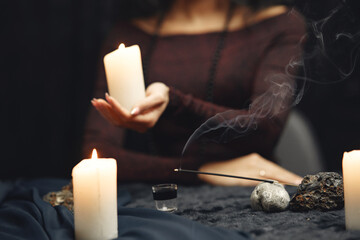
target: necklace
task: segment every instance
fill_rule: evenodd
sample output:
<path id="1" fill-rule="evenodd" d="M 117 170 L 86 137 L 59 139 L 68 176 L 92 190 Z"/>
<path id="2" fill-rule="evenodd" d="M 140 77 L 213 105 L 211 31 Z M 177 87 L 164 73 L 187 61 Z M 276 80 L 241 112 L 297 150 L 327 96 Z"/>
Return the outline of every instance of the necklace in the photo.
<path id="1" fill-rule="evenodd" d="M 209 71 L 209 75 L 206 86 L 206 97 L 205 99 L 209 102 L 213 102 L 214 94 L 214 88 L 215 78 L 217 71 L 218 64 L 223 50 L 225 45 L 225 41 L 227 36 L 229 24 L 232 17 L 235 4 L 231 1 L 228 9 L 223 29 L 219 34 L 219 37 L 211 63 Z M 145 84 L 147 87 L 149 84 L 148 75 L 152 57 L 157 45 L 159 37 L 159 33 L 162 25 L 164 21 L 166 13 L 162 11 L 155 26 L 155 30 L 150 40 L 148 51 L 143 60 L 143 69 Z M 152 130 L 150 129 L 147 133 L 148 142 L 149 150 L 153 155 L 157 155 L 158 152 L 156 147 Z M 205 144 L 203 144 L 200 152 L 204 153 L 205 149 Z"/>

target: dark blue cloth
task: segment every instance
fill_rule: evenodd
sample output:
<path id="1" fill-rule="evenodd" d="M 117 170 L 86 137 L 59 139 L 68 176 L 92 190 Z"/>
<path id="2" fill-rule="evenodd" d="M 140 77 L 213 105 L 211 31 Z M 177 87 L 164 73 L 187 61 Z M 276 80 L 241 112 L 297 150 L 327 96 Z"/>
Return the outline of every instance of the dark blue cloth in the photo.
<path id="1" fill-rule="evenodd" d="M 59 191 L 61 187 L 69 183 L 69 180 L 51 179 L 33 180 L 13 182 L 0 182 L 0 240 L 16 240 L 26 239 L 43 240 L 61 240 L 74 239 L 74 220 L 73 215 L 68 209 L 63 206 L 59 206 L 53 207 L 48 203 L 42 200 L 42 196 L 48 192 L 53 191 Z M 167 239 L 178 240 L 189 239 L 199 240 L 203 239 L 210 240 L 216 240 L 249 239 L 246 235 L 241 232 L 233 231 L 217 228 L 211 228 L 196 222 L 191 221 L 183 217 L 150 209 L 140 208 L 127 208 L 123 206 L 129 202 L 131 198 L 128 192 L 124 190 L 118 189 L 118 209 L 119 237 L 116 239 L 137 240 L 156 240 Z"/>

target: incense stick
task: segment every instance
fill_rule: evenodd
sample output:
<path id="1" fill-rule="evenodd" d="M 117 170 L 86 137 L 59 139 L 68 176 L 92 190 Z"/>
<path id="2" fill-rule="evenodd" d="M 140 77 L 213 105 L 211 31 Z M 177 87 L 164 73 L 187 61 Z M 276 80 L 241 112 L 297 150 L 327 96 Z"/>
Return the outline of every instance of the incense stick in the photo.
<path id="1" fill-rule="evenodd" d="M 222 174 L 218 173 L 206 172 L 192 170 L 184 169 L 178 168 L 180 169 L 174 169 L 175 172 L 185 172 L 189 173 L 202 174 L 218 176 L 225 177 L 235 178 L 247 180 L 258 181 L 270 183 L 277 183 L 291 186 L 298 187 L 298 185 L 290 183 L 281 182 L 275 181 L 277 180 L 263 179 L 247 177 L 232 175 Z"/>
<path id="2" fill-rule="evenodd" d="M 198 171 L 192 170 L 183 169 L 179 168 L 181 169 L 174 169 L 174 171 L 179 172 L 184 172 L 191 173 L 202 174 L 218 176 L 225 177 L 235 178 L 248 180 L 257 181 L 265 182 L 269 183 L 273 183 L 278 182 L 274 180 L 264 179 L 255 178 L 239 176 L 223 174 L 207 172 Z"/>

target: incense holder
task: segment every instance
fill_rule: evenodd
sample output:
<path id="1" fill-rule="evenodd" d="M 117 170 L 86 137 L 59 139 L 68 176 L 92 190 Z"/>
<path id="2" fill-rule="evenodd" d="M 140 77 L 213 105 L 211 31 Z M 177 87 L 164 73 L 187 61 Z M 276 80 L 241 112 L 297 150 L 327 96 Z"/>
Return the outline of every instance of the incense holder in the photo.
<path id="1" fill-rule="evenodd" d="M 152 186 L 153 199 L 155 200 L 155 205 L 157 210 L 162 211 L 171 212 L 175 212 L 177 209 L 177 184 L 160 184 Z"/>
<path id="2" fill-rule="evenodd" d="M 278 183 L 259 183 L 255 188 L 252 193 L 250 198 L 251 202 L 251 206 L 253 210 L 263 211 L 268 212 L 277 212 L 286 210 L 288 208 L 290 197 L 288 193 L 285 189 L 284 186 Z"/>
<path id="3" fill-rule="evenodd" d="M 344 208 L 344 199 L 343 184 L 342 177 L 338 173 L 332 172 L 321 172 L 315 175 L 306 175 L 303 179 L 300 185 L 298 186 L 297 191 L 290 201 L 290 210 L 297 211 L 319 210 L 324 211 L 340 209 Z"/>

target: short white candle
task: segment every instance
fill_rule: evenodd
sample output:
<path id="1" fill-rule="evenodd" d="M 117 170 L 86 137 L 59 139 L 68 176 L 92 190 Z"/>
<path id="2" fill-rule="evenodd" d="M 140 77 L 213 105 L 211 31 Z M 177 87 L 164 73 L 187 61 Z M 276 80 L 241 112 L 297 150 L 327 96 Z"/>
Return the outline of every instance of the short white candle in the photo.
<path id="1" fill-rule="evenodd" d="M 351 230 L 360 230 L 360 150 L 355 150 L 350 152 L 345 152 L 343 158 L 343 177 L 344 187 L 345 209 L 345 215 L 346 229 Z"/>
<path id="2" fill-rule="evenodd" d="M 140 100 L 145 97 L 145 88 L 142 67 L 141 56 L 140 49 L 138 45 L 134 45 L 129 47 L 125 47 L 124 44 L 120 44 L 118 49 L 108 54 L 104 58 L 104 63 L 107 81 L 108 86 L 109 94 L 117 100 L 124 108 L 130 111 L 136 102 Z"/>
<path id="3" fill-rule="evenodd" d="M 116 160 L 111 158 L 104 158 L 98 159 L 96 151 L 94 148 L 92 159 L 84 159 L 74 167 L 72 172 L 73 180 L 74 208 L 75 236 L 76 240 L 104 240 L 113 239 L 118 237 L 117 206 L 117 167 Z"/>

